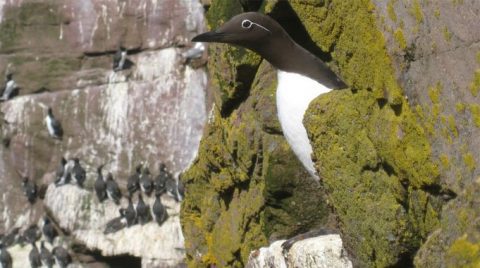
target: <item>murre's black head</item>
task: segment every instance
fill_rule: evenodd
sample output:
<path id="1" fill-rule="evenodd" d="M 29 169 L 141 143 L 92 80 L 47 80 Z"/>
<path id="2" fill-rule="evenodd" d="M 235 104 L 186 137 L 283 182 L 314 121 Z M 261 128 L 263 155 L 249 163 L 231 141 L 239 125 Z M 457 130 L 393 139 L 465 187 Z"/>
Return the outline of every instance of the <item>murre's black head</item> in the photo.
<path id="1" fill-rule="evenodd" d="M 222 26 L 215 30 L 198 35 L 191 40 L 195 42 L 211 42 L 226 43 L 241 46 L 252 50 L 263 56 L 263 52 L 273 40 L 286 34 L 282 27 L 273 19 L 260 13 L 254 12 L 249 12 L 237 15 L 232 18 Z"/>
<path id="2" fill-rule="evenodd" d="M 113 176 L 111 172 L 110 171 L 107 175 L 107 180 L 113 180 Z"/>
<path id="3" fill-rule="evenodd" d="M 27 177 L 23 177 L 22 182 L 24 185 L 29 181 L 29 178 Z"/>
<path id="4" fill-rule="evenodd" d="M 198 35 L 191 40 L 194 42 L 210 42 L 225 43 L 240 46 L 251 50 L 257 53 L 278 69 L 284 71 L 297 73 L 311 78 L 330 88 L 344 88 L 346 85 L 329 67 L 314 55 L 296 43 L 287 33 L 278 22 L 268 16 L 254 12 L 247 12 L 235 16 L 217 29 Z"/>
<path id="5" fill-rule="evenodd" d="M 78 164 L 79 162 L 79 158 L 75 157 L 74 159 L 73 157 L 74 162 Z"/>
<path id="6" fill-rule="evenodd" d="M 64 158 L 66 157 L 62 157 L 61 162 L 62 165 L 65 165 L 67 162 L 68 161 Z"/>
<path id="7" fill-rule="evenodd" d="M 6 76 L 7 81 L 9 81 L 13 79 L 13 74 L 12 73 L 8 73 Z"/>
<path id="8" fill-rule="evenodd" d="M 141 173 L 142 164 L 138 164 L 135 169 L 136 171 L 136 173 Z"/>
<path id="9" fill-rule="evenodd" d="M 51 108 L 52 107 L 48 107 L 48 108 L 47 112 L 49 116 L 53 116 L 53 112 Z"/>
<path id="10" fill-rule="evenodd" d="M 120 208 L 119 211 L 119 213 L 121 217 L 125 217 L 126 213 L 126 209 L 122 208 Z"/>
<path id="11" fill-rule="evenodd" d="M 159 168 L 160 171 L 165 171 L 166 169 L 166 165 L 164 163 L 160 163 Z"/>

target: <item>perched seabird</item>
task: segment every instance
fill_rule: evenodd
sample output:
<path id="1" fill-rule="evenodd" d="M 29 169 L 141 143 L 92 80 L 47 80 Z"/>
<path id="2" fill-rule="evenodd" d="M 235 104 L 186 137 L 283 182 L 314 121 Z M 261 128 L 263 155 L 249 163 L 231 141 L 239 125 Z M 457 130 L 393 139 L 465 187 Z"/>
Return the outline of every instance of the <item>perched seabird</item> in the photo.
<path id="1" fill-rule="evenodd" d="M 265 15 L 253 11 L 235 16 L 216 30 L 198 35 L 191 41 L 198 42 L 215 42 L 236 45 L 252 50 L 260 55 L 277 68 L 277 74 L 278 82 L 276 92 L 276 99 L 278 116 L 285 137 L 294 152 L 309 173 L 318 180 L 314 164 L 311 158 L 312 148 L 302 121 L 306 110 L 313 99 L 334 89 L 346 88 L 346 84 L 323 62 L 318 58 L 292 40 L 285 30 L 273 19 Z"/>
<path id="2" fill-rule="evenodd" d="M 178 181 L 173 177 L 169 177 L 166 182 L 165 186 L 167 194 L 171 196 L 178 202 L 182 201 L 184 196 L 180 195 L 179 189 L 178 185 L 179 187 Z"/>
<path id="3" fill-rule="evenodd" d="M 6 79 L 4 90 L 2 96 L 0 97 L 0 101 L 4 101 L 9 100 L 12 96 L 12 94 L 17 87 L 17 85 L 13 79 L 13 75 L 14 74 L 11 73 L 7 74 Z"/>
<path id="4" fill-rule="evenodd" d="M 94 184 L 94 188 L 96 193 L 97 199 L 98 197 L 99 202 L 103 202 L 107 197 L 106 188 L 106 184 L 103 178 L 102 171 L 102 169 L 104 165 L 102 165 L 97 168 L 97 178 Z"/>
<path id="5" fill-rule="evenodd" d="M 121 208 L 119 211 L 120 216 L 113 219 L 108 222 L 107 221 L 106 227 L 104 231 L 104 234 L 107 234 L 114 233 L 126 227 L 127 225 L 127 221 L 125 217 L 125 209 Z"/>
<path id="6" fill-rule="evenodd" d="M 49 218 L 45 216 L 44 218 L 42 230 L 43 234 L 48 242 L 53 245 L 53 241 L 57 235 L 57 232 Z"/>
<path id="7" fill-rule="evenodd" d="M 31 224 L 23 233 L 23 235 L 28 243 L 33 243 L 41 239 L 42 234 L 37 224 Z"/>
<path id="8" fill-rule="evenodd" d="M 28 177 L 24 177 L 22 183 L 22 187 L 25 195 L 30 203 L 33 204 L 35 203 L 37 197 L 38 189 L 36 183 L 30 180 L 29 179 Z"/>
<path id="9" fill-rule="evenodd" d="M 132 197 L 130 195 L 128 198 L 128 203 L 129 203 L 127 208 L 125 211 L 125 218 L 127 221 L 127 226 L 129 227 L 135 224 L 136 224 L 136 212 L 132 201 Z"/>
<path id="10" fill-rule="evenodd" d="M 15 227 L 6 235 L 5 235 L 1 241 L 1 242 L 5 247 L 9 247 L 15 244 L 16 243 L 18 243 L 18 240 L 20 235 L 19 233 L 20 229 L 19 227 Z"/>
<path id="11" fill-rule="evenodd" d="M 40 255 L 43 266 L 45 266 L 49 268 L 52 268 L 54 264 L 54 259 L 52 253 L 45 247 L 44 242 L 45 241 L 41 241 Z"/>
<path id="12" fill-rule="evenodd" d="M 61 160 L 61 161 L 57 169 L 55 177 L 55 185 L 59 185 L 63 177 L 65 171 L 65 167 L 67 163 L 67 161 L 63 156 Z"/>
<path id="13" fill-rule="evenodd" d="M 53 248 L 52 252 L 54 256 L 55 261 L 58 267 L 65 268 L 71 263 L 71 257 L 67 250 L 61 246 L 58 246 Z"/>
<path id="14" fill-rule="evenodd" d="M 115 71 L 119 71 L 124 69 L 126 60 L 127 53 L 126 49 L 122 46 L 120 46 L 113 58 L 113 70 Z"/>
<path id="15" fill-rule="evenodd" d="M 131 175 L 128 179 L 127 184 L 127 189 L 129 193 L 130 197 L 131 196 L 139 189 L 139 177 L 140 179 L 142 165 L 140 164 L 138 165 L 137 165 L 135 169 L 135 173 Z"/>
<path id="16" fill-rule="evenodd" d="M 161 202 L 161 197 L 160 199 L 161 194 L 157 194 L 156 192 L 155 197 L 156 195 L 155 201 L 152 207 L 152 214 L 156 222 L 160 225 L 168 218 L 168 214 L 165 207 Z"/>
<path id="17" fill-rule="evenodd" d="M 72 175 L 72 178 L 76 181 L 77 185 L 78 185 L 83 188 L 83 184 L 86 179 L 86 172 L 84 168 L 80 165 L 80 161 L 79 158 L 75 158 L 73 159 L 74 163 L 73 167 L 71 171 Z"/>
<path id="18" fill-rule="evenodd" d="M 163 194 L 166 190 L 166 183 L 169 178 L 172 177 L 170 173 L 168 171 L 165 164 L 164 163 L 160 163 L 159 168 L 159 175 L 155 178 L 154 183 L 154 189 L 156 194 Z"/>
<path id="19" fill-rule="evenodd" d="M 5 247 L 6 246 L 2 243 L 0 243 L 0 266 L 3 268 L 11 268 L 12 266 L 12 258 L 10 254 Z"/>
<path id="20" fill-rule="evenodd" d="M 38 249 L 35 243 L 33 242 L 31 243 L 32 247 L 32 248 L 29 254 L 29 258 L 30 264 L 32 268 L 37 268 L 42 266 L 42 263 L 40 254 Z"/>
<path id="21" fill-rule="evenodd" d="M 194 46 L 182 54 L 182 55 L 185 60 L 185 62 L 188 62 L 195 59 L 201 58 L 205 50 L 205 45 L 201 42 L 196 42 Z"/>
<path id="22" fill-rule="evenodd" d="M 144 201 L 141 193 L 139 192 L 138 200 L 136 208 L 136 213 L 138 221 L 141 225 L 143 225 L 149 222 L 151 219 L 150 209 L 148 205 L 146 205 Z"/>
<path id="23" fill-rule="evenodd" d="M 112 200 L 118 205 L 120 204 L 120 200 L 122 196 L 121 193 L 120 189 L 118 185 L 113 179 L 113 176 L 110 172 L 107 174 L 106 185 L 107 196 Z"/>
<path id="24" fill-rule="evenodd" d="M 147 195 L 150 196 L 152 192 L 153 188 L 153 183 L 150 172 L 148 168 L 149 167 L 145 167 L 142 172 L 140 176 L 139 182 L 141 190 Z"/>
<path id="25" fill-rule="evenodd" d="M 59 121 L 54 117 L 52 109 L 49 106 L 48 110 L 47 115 L 45 118 L 45 120 L 47 127 L 48 132 L 50 136 L 56 139 L 60 139 L 61 141 L 63 134 L 63 130 L 61 125 Z"/>

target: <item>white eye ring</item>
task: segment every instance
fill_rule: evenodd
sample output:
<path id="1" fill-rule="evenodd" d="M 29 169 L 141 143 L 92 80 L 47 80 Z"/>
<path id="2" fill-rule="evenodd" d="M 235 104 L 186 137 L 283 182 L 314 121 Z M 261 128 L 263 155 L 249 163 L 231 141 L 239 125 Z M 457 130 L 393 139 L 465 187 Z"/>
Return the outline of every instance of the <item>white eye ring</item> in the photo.
<path id="1" fill-rule="evenodd" d="M 246 19 L 241 22 L 241 27 L 247 29 L 252 28 L 250 27 L 254 24 L 249 20 Z"/>

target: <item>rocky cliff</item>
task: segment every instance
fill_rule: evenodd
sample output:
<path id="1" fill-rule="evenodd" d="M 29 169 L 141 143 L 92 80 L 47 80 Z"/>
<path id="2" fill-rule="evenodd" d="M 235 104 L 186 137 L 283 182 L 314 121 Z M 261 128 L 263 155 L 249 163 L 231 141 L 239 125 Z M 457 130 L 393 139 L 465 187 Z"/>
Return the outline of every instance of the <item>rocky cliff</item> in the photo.
<path id="1" fill-rule="evenodd" d="M 275 115 L 274 97 L 275 77 L 270 65 L 251 52 L 225 45 L 210 45 L 209 76 L 215 105 L 202 140 L 198 157 L 184 178 L 189 193 L 182 207 L 182 222 L 185 233 L 187 256 L 190 265 L 210 265 L 241 267 L 246 264 L 250 251 L 265 245 L 271 240 L 288 237 L 318 226 L 335 227 L 341 235 L 353 264 L 360 267 L 406 266 L 437 267 L 476 266 L 479 262 L 478 201 L 480 146 L 478 75 L 480 48 L 478 26 L 480 5 L 475 1 L 375 1 L 371 0 L 351 1 L 220 1 L 212 1 L 207 14 L 209 28 L 214 28 L 238 13 L 252 10 L 267 13 L 279 21 L 296 41 L 324 60 L 345 79 L 350 88 L 323 95 L 312 103 L 304 118 L 313 147 L 317 169 L 322 179 L 320 185 L 315 184 L 303 171 L 283 139 Z"/>
<path id="2" fill-rule="evenodd" d="M 159 162 L 165 162 L 175 176 L 187 167 L 195 157 L 207 116 L 206 75 L 204 68 L 192 68 L 181 55 L 190 48 L 190 38 L 205 29 L 203 7 L 199 1 L 150 1 L 48 1 L 1 1 L 0 6 L 0 73 L 11 73 L 19 87 L 19 96 L 0 104 L 2 147 L 0 151 L 0 187 L 2 192 L 0 232 L 7 232 L 15 227 L 26 228 L 29 224 L 36 223 L 47 212 L 64 232 L 70 244 L 77 248 L 84 248 L 95 256 L 129 255 L 144 259 L 144 264 L 156 260 L 157 265 L 176 265 L 184 259 L 183 238 L 178 217 L 179 204 L 171 199 L 164 199 L 171 217 L 161 228 L 151 224 L 133 227 L 124 232 L 107 237 L 100 235 L 106 222 L 117 215 L 118 207 L 108 201 L 101 205 L 93 195 L 93 183 L 96 178 L 96 167 L 105 163 L 105 172 L 112 172 L 125 194 L 126 180 L 138 163 L 145 163 L 155 176 Z M 62 156 L 67 158 L 78 157 L 87 174 L 84 190 L 74 186 L 55 187 L 51 184 Z M 30 206 L 22 193 L 21 176 L 27 176 L 40 185 L 49 185 L 44 202 L 40 200 Z M 50 138 L 44 123 L 47 107 L 51 107 L 64 128 L 63 141 Z M 127 49 L 128 66 L 124 71 L 112 72 L 112 56 L 121 44 Z"/>

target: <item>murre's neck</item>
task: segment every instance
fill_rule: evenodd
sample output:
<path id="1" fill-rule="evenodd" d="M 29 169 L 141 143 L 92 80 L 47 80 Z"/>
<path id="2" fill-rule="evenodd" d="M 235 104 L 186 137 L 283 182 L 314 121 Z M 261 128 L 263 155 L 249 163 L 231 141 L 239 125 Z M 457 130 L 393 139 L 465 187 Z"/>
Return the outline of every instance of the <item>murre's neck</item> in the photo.
<path id="1" fill-rule="evenodd" d="M 329 69 L 327 65 L 314 55 L 293 41 L 287 33 L 283 32 L 284 33 L 277 33 L 275 37 L 270 38 L 264 45 L 255 48 L 254 50 L 279 70 L 287 72 L 296 73 L 310 78 L 331 89 L 338 89 L 346 87 L 346 85 L 334 72 Z"/>

